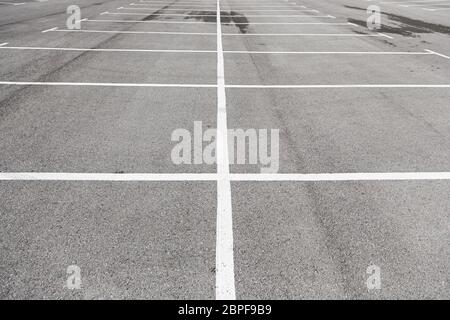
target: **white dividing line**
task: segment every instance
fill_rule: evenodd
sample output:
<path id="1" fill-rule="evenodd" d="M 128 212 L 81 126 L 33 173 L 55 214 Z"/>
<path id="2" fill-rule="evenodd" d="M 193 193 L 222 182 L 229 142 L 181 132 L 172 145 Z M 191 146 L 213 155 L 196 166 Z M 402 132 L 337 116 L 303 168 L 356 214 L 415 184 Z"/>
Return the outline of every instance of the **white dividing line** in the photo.
<path id="1" fill-rule="evenodd" d="M 447 56 L 436 52 L 431 50 L 425 49 L 425 51 L 430 52 L 428 53 L 432 54 L 448 59 L 450 59 L 450 56 Z"/>
<path id="2" fill-rule="evenodd" d="M 184 50 L 180 49 L 180 50 L 176 49 L 172 50 L 168 49 L 167 50 L 161 49 L 120 49 L 104 48 L 106 49 L 98 48 L 76 48 L 54 47 L 5 47 L 4 44 L 0 44 L 0 50 L 8 49 L 11 50 L 37 50 L 60 51 L 70 51 L 93 52 L 117 52 L 134 53 L 132 52 L 139 53 L 216 53 L 216 50 Z M 431 54 L 430 52 L 426 54 Z"/>
<path id="3" fill-rule="evenodd" d="M 104 19 L 100 20 L 92 19 L 86 19 L 85 22 L 90 22 L 103 23 L 101 22 L 110 23 L 143 23 L 166 24 L 212 24 L 216 25 L 216 22 L 191 21 L 156 21 L 128 20 L 120 20 Z M 349 22 L 339 23 L 314 22 L 256 22 L 252 22 L 251 25 L 336 25 L 340 25 L 345 26 L 352 25 L 356 26 L 358 25 Z M 246 25 L 249 23 L 232 23 L 238 25 Z"/>
<path id="4" fill-rule="evenodd" d="M 178 32 L 156 31 L 133 31 L 111 30 L 92 30 L 62 29 L 53 28 L 43 31 L 43 33 L 50 32 L 64 32 L 87 33 L 103 33 L 126 34 L 146 34 L 169 35 L 184 35 L 207 36 L 216 36 L 216 33 L 210 32 L 211 33 L 201 32 Z M 372 34 L 317 34 L 295 33 L 244 33 L 246 34 L 238 33 L 223 33 L 222 36 L 294 36 L 331 37 L 390 37 L 380 33 Z"/>
<path id="5" fill-rule="evenodd" d="M 224 85 L 225 88 L 246 89 L 325 89 L 323 88 L 332 89 L 373 88 L 450 88 L 450 84 L 365 84 L 343 85 L 242 85 L 236 84 L 238 85 Z M 0 85 L 35 86 L 77 86 L 110 87 L 150 87 L 173 88 L 217 88 L 218 84 L 172 84 L 150 83 L 101 83 L 79 82 L 29 82 L 7 81 L 0 81 Z"/>
<path id="6" fill-rule="evenodd" d="M 14 6 L 23 5 L 26 3 L 20 3 L 6 2 L 0 2 L 0 4 L 12 5 Z"/>
<path id="7" fill-rule="evenodd" d="M 312 52 L 314 51 L 281 51 L 224 51 L 224 53 L 229 54 L 288 54 L 311 55 L 434 55 L 430 52 L 358 52 L 354 51 L 344 52 L 332 52 L 318 51 Z"/>
<path id="8" fill-rule="evenodd" d="M 58 27 L 56 27 L 42 31 L 42 33 L 46 33 L 52 31 L 54 31 L 58 29 Z"/>
<path id="9" fill-rule="evenodd" d="M 450 88 L 450 84 L 358 84 L 348 85 L 342 84 L 344 85 L 226 85 L 225 88 L 248 89 L 341 89 L 364 88 Z"/>
<path id="10" fill-rule="evenodd" d="M 154 21 L 133 20 L 108 20 L 106 19 L 102 20 L 90 19 L 86 19 L 85 22 L 106 23 L 143 23 L 164 24 L 212 24 L 216 25 L 216 22 L 212 22 L 192 21 L 158 21 L 152 20 Z"/>
<path id="11" fill-rule="evenodd" d="M 335 173 L 313 174 L 231 174 L 230 180 L 235 181 L 303 181 L 307 182 L 324 181 L 390 181 L 413 180 L 450 180 L 450 172 L 393 172 L 391 173 Z"/>
<path id="12" fill-rule="evenodd" d="M 242 9 L 239 11 L 244 12 L 312 12 L 317 13 L 320 11 L 313 9 Z M 180 11 L 193 10 L 192 8 L 174 8 L 170 9 L 152 8 L 137 8 L 119 7 L 121 8 L 117 8 L 117 10 L 153 10 L 158 11 L 156 10 L 167 11 Z M 204 8 L 199 8 L 194 10 L 198 11 L 203 11 L 210 10 L 212 9 Z"/>
<path id="13" fill-rule="evenodd" d="M 205 35 L 214 36 L 217 34 L 213 33 L 191 32 L 168 32 L 160 31 L 162 32 L 156 31 L 138 31 L 106 30 L 88 30 L 66 29 L 57 29 L 53 28 L 53 29 L 46 30 L 45 32 L 66 32 L 89 33 L 103 33 L 126 34 L 147 34 L 170 35 L 195 35 L 203 36 Z"/>
<path id="14" fill-rule="evenodd" d="M 28 47 L 4 46 L 9 43 L 2 43 L 0 46 L 0 50 L 32 50 L 65 51 L 108 52 L 115 53 L 113 52 L 138 53 L 212 53 L 216 54 L 218 50 L 207 50 L 163 49 L 124 49 L 116 48 L 118 49 L 110 48 L 78 48 L 56 47 Z M 223 54 L 287 54 L 310 55 L 435 55 L 444 56 L 427 49 L 426 52 L 371 52 L 357 51 L 337 52 L 329 51 L 331 52 L 321 51 L 245 51 L 235 50 L 228 51 L 224 50 Z"/>
<path id="15" fill-rule="evenodd" d="M 295 33 L 243 33 L 224 33 L 223 36 L 306 36 L 319 37 L 323 36 L 334 37 L 385 37 L 385 35 L 383 34 L 378 33 L 374 34 L 317 34 Z"/>
<path id="16" fill-rule="evenodd" d="M 56 172 L 0 172 L 0 181 L 107 181 L 118 182 L 147 181 L 164 182 L 177 181 L 181 182 L 186 181 L 218 181 L 222 178 L 216 173 L 165 173 L 161 174 L 153 173 L 78 173 Z M 405 181 L 428 180 L 450 180 L 450 172 L 398 172 L 378 173 L 330 173 L 308 174 L 229 174 L 229 181 L 258 181 L 262 182 L 267 181 L 291 182 L 350 181 Z"/>
<path id="17" fill-rule="evenodd" d="M 222 40 L 221 19 L 220 0 L 217 0 L 216 23 L 217 21 L 217 126 L 216 148 L 217 158 L 217 171 L 218 175 L 217 186 L 217 206 L 216 239 L 216 300 L 236 300 L 236 295 L 235 290 L 233 240 L 232 213 L 231 186 L 229 168 L 229 160 L 227 134 L 226 94 L 225 87 L 224 60 Z"/>
<path id="18" fill-rule="evenodd" d="M 81 86 L 104 87 L 146 87 L 179 88 L 215 88 L 218 86 L 215 84 L 170 84 L 148 83 L 101 83 L 79 82 L 29 82 L 7 81 L 0 81 L 0 85 L 6 85 L 29 86 Z"/>
<path id="19" fill-rule="evenodd" d="M 148 13 L 121 12 L 113 13 L 107 12 L 103 12 L 99 15 L 127 15 L 146 16 L 154 14 L 154 15 L 161 16 L 173 16 L 196 17 L 211 17 L 215 15 L 203 14 L 167 14 L 150 12 Z M 246 17 L 251 17 L 255 18 L 262 17 L 287 17 L 308 18 L 329 18 L 336 19 L 336 17 L 331 15 L 246 15 Z M 224 15 L 222 16 L 228 17 L 232 17 L 232 15 Z"/>
<path id="20" fill-rule="evenodd" d="M 197 174 L 181 173 L 159 174 L 131 173 L 127 174 L 109 173 L 53 173 L 31 172 L 0 172 L 0 181 L 14 181 L 18 180 L 33 181 L 118 181 L 116 182 L 125 181 L 205 181 L 217 181 L 217 174 L 214 173 L 210 174 Z"/>

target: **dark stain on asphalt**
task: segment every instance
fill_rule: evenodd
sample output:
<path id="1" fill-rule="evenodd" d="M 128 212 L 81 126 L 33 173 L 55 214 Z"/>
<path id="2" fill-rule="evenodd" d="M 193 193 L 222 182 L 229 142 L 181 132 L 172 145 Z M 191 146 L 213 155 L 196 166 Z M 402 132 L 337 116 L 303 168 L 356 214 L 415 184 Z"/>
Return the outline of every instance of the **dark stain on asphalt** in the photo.
<path id="1" fill-rule="evenodd" d="M 391 21 L 398 24 L 398 26 L 394 27 L 383 25 L 381 30 L 377 31 L 388 33 L 393 33 L 402 35 L 406 36 L 415 37 L 415 34 L 426 33 L 433 33 L 435 32 L 450 35 L 450 27 L 445 25 L 429 23 L 421 20 L 413 19 L 398 15 L 385 12 L 382 13 L 389 18 L 390 22 Z M 349 22 L 352 22 L 357 24 L 366 26 L 366 22 L 360 20 L 352 19 L 348 19 Z M 347 8 L 366 12 L 366 9 L 352 6 L 345 6 Z"/>
<path id="2" fill-rule="evenodd" d="M 397 34 L 408 37 L 417 37 L 416 33 L 422 33 L 424 32 L 420 29 L 413 27 L 393 27 L 385 25 L 381 25 L 381 28 L 374 31 L 384 33 Z M 356 24 L 363 27 L 367 27 L 367 25 L 366 21 L 348 18 L 348 22 Z M 356 32 L 358 31 L 353 31 Z"/>
<path id="3" fill-rule="evenodd" d="M 234 11 L 229 12 L 221 11 L 221 23 L 225 25 L 229 25 L 232 23 L 234 23 L 241 33 L 247 33 L 249 25 L 249 21 L 244 15 Z M 216 22 L 217 15 L 215 11 L 189 11 L 184 19 L 193 19 L 205 22 Z"/>
<path id="4" fill-rule="evenodd" d="M 159 17 L 159 14 L 163 11 L 169 7 L 169 5 L 167 5 L 165 6 L 142 19 L 144 21 L 148 21 L 153 20 Z"/>

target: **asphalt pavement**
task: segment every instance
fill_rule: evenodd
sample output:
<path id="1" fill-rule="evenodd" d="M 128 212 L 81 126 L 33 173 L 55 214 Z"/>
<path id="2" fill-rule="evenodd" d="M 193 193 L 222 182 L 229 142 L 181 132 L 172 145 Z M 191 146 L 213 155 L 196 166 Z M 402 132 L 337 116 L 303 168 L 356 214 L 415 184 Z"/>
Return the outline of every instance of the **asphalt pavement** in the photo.
<path id="1" fill-rule="evenodd" d="M 450 299 L 450 1 L 280 0 L 97 0 L 1 0 L 0 13 L 0 299 Z M 262 175 L 264 163 L 235 164 L 227 158 L 231 150 L 224 133 L 231 129 L 279 130 L 278 171 Z M 201 122 L 201 132 L 217 128 L 217 164 L 173 162 L 174 131 L 193 132 L 191 156 L 195 154 L 194 122 Z M 370 30 L 367 26 L 369 4 L 382 9 L 380 29 Z M 66 24 L 70 5 L 81 8 L 81 29 L 73 29 Z M 71 288 L 69 266 L 78 266 L 81 286 Z M 208 141 L 199 141 L 204 151 Z"/>

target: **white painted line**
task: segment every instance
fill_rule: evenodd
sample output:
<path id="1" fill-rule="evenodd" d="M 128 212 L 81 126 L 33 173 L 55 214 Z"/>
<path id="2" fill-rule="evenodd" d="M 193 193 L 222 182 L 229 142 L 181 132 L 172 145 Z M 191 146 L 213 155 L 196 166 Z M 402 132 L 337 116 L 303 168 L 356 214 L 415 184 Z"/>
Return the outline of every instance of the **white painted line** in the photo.
<path id="1" fill-rule="evenodd" d="M 436 52 L 431 50 L 426 49 L 424 50 L 432 54 L 448 59 L 450 59 L 450 56 L 447 56 Z"/>
<path id="2" fill-rule="evenodd" d="M 46 30 L 46 32 L 65 32 L 88 33 L 103 33 L 126 34 L 147 34 L 170 35 L 194 35 L 205 36 L 205 35 L 213 36 L 217 35 L 214 33 L 192 32 L 172 32 L 160 31 L 162 32 L 156 31 L 133 31 L 111 30 L 89 30 L 83 29 L 79 30 L 75 29 L 49 29 L 51 30 Z"/>
<path id="3" fill-rule="evenodd" d="M 313 9 L 241 9 L 240 12 L 312 12 L 317 13 L 320 11 Z M 174 8 L 170 9 L 154 8 L 135 8 L 119 7 L 121 8 L 117 8 L 117 10 L 152 10 L 159 11 L 157 10 L 166 11 L 180 11 L 193 10 L 195 9 L 191 8 Z M 199 8 L 195 10 L 196 11 L 202 11 L 211 10 L 209 9 L 201 9 Z"/>
<path id="4" fill-rule="evenodd" d="M 12 5 L 15 6 L 23 5 L 26 3 L 21 3 L 7 2 L 0 2 L 0 4 Z"/>
<path id="5" fill-rule="evenodd" d="M 390 38 L 388 39 L 393 39 L 393 37 L 385 34 L 383 33 L 379 33 L 377 34 L 383 37 Z"/>
<path id="6" fill-rule="evenodd" d="M 196 174 L 182 173 L 156 174 L 134 173 L 123 174 L 113 173 L 52 173 L 30 172 L 0 172 L 0 181 L 14 181 L 18 180 L 39 181 L 118 181 L 116 182 L 125 181 L 205 181 L 217 181 L 217 174 Z"/>
<path id="7" fill-rule="evenodd" d="M 179 182 L 186 181 L 219 181 L 221 177 L 216 173 L 126 173 L 122 174 L 118 173 L 78 173 L 56 172 L 0 172 L 0 181 L 111 181 L 119 182 L 142 181 L 170 182 L 171 181 Z M 346 181 L 405 181 L 428 180 L 450 180 L 450 172 L 388 172 L 376 173 L 330 173 L 308 174 L 294 174 L 296 173 L 285 174 L 281 173 L 277 174 L 229 174 L 229 181 L 256 181 L 263 182 L 267 181 L 294 182 Z"/>
<path id="8" fill-rule="evenodd" d="M 366 88 L 450 88 L 450 84 L 356 84 L 352 85 L 226 85 L 226 88 L 254 89 L 334 89 L 332 88 L 339 89 Z"/>
<path id="9" fill-rule="evenodd" d="M 231 174 L 230 179 L 233 181 L 299 181 L 315 182 L 313 181 L 378 181 L 425 180 L 450 180 L 450 172 L 393 172 L 391 173 L 335 173 L 313 174 Z"/>
<path id="10" fill-rule="evenodd" d="M 227 133 L 226 93 L 225 88 L 224 61 L 222 40 L 221 19 L 220 0 L 217 0 L 216 23 L 217 21 L 217 125 L 216 149 L 217 157 L 217 169 L 218 173 L 217 188 L 217 218 L 216 241 L 216 300 L 236 300 L 235 290 L 233 240 L 232 214 L 231 185 L 229 175 L 229 161 Z"/>
<path id="11" fill-rule="evenodd" d="M 211 24 L 216 25 L 216 22 L 212 22 L 194 21 L 158 21 L 152 20 L 154 21 L 133 20 L 110 20 L 104 19 L 100 20 L 92 19 L 86 19 L 85 22 L 90 22 L 101 23 L 105 22 L 108 23 L 143 23 L 164 24 Z"/>
<path id="12" fill-rule="evenodd" d="M 118 49 L 108 48 L 104 49 L 100 48 L 77 48 L 55 47 L 4 47 L 9 43 L 0 44 L 0 50 L 4 49 L 11 50 L 39 50 L 72 51 L 115 52 L 122 52 L 153 53 L 151 52 L 160 53 L 217 53 L 217 50 L 194 50 L 172 49 Z M 435 52 L 428 50 L 425 52 L 359 52 L 356 51 L 340 52 L 310 51 L 241 51 L 237 50 L 225 51 L 224 49 L 223 54 L 292 54 L 315 55 L 347 55 L 345 54 L 354 55 L 435 55 Z"/>
<path id="13" fill-rule="evenodd" d="M 287 5 L 289 6 L 283 5 L 264 5 L 260 6 L 248 5 L 232 5 L 232 9 L 236 9 L 245 10 L 245 8 L 305 8 L 305 6 Z M 210 10 L 215 9 L 215 5 L 203 4 L 197 4 L 187 5 L 179 4 L 175 4 L 170 6 L 172 8 L 176 8 L 182 10 L 187 10 L 192 9 L 199 10 L 198 7 L 203 8 Z M 153 7 L 157 4 L 139 4 L 131 3 L 130 6 L 151 6 L 149 7 L 144 7 L 142 8 L 151 9 L 156 9 Z M 157 9 L 161 9 L 160 6 L 159 8 L 155 8 Z M 180 8 L 177 7 L 182 7 Z"/>
<path id="14" fill-rule="evenodd" d="M 190 15 L 186 14 L 167 14 L 150 12 L 148 13 L 121 12 L 114 13 L 106 12 L 104 12 L 100 14 L 103 15 L 127 15 L 146 16 L 154 14 L 158 16 L 172 16 L 195 17 L 211 17 L 215 15 L 203 14 L 194 14 Z M 308 18 L 330 18 L 334 19 L 337 17 L 330 15 L 246 15 L 246 17 L 251 17 L 255 18 L 262 17 L 287 17 Z M 232 15 L 222 15 L 228 17 L 232 17 Z"/>
<path id="15" fill-rule="evenodd" d="M 225 88 L 250 89 L 322 89 L 326 88 L 330 89 L 334 88 L 338 89 L 355 88 L 450 88 L 450 84 L 365 84 L 343 85 L 241 85 L 225 85 Z M 111 87 L 144 87 L 191 88 L 217 88 L 217 84 L 171 84 L 149 83 L 101 83 L 79 82 L 29 82 L 7 81 L 0 81 L 0 85 L 34 86 L 88 86 Z"/>
<path id="16" fill-rule="evenodd" d="M 312 55 L 432 55 L 432 53 L 426 52 L 369 52 L 359 51 L 335 52 L 329 51 L 331 52 L 319 51 L 224 51 L 224 53 L 229 54 L 289 54 Z"/>
<path id="17" fill-rule="evenodd" d="M 0 81 L 0 85 L 6 85 L 29 86 L 82 86 L 105 87 L 148 87 L 187 88 L 215 88 L 218 86 L 215 84 L 170 84 L 148 83 L 101 83 L 79 82 L 29 82 L 7 81 Z"/>
<path id="18" fill-rule="evenodd" d="M 78 48 L 56 47 L 19 47 L 15 46 L 7 47 L 8 43 L 0 44 L 0 50 L 32 50 L 65 51 L 107 52 L 144 53 L 217 53 L 217 50 L 199 50 L 167 49 L 126 49 L 116 48 L 118 49 L 110 48 Z M 356 51 L 340 52 L 310 51 L 241 51 L 237 50 L 227 51 L 223 50 L 223 54 L 288 54 L 311 55 L 386 55 L 436 55 L 436 53 L 428 50 L 425 52 L 358 52 Z"/>
<path id="19" fill-rule="evenodd" d="M 42 31 L 42 33 L 46 33 L 52 31 L 56 31 L 58 28 L 59 27 L 56 27 Z"/>
<path id="20" fill-rule="evenodd" d="M 120 20 L 104 19 L 100 20 L 92 19 L 86 19 L 85 22 L 96 22 L 100 23 L 104 22 L 111 23 L 143 23 L 166 24 L 212 24 L 216 25 L 216 22 L 191 21 L 158 21 L 152 20 L 154 21 L 132 20 Z M 315 22 L 252 22 L 251 25 L 336 25 L 334 26 L 343 25 L 341 26 L 353 25 L 358 26 L 355 24 L 347 22 L 343 23 L 337 23 Z M 249 23 L 232 23 L 235 25 L 240 25 L 247 24 Z"/>
<path id="21" fill-rule="evenodd" d="M 318 37 L 322 36 L 335 37 L 384 37 L 384 35 L 378 33 L 374 34 L 321 34 L 317 34 L 295 33 L 282 33 L 284 34 L 278 33 L 224 33 L 223 36 L 309 36 Z"/>
<path id="22" fill-rule="evenodd" d="M 77 48 L 55 47 L 5 47 L 6 42 L 5 44 L 0 44 L 0 50 L 8 49 L 11 50 L 37 50 L 60 51 L 70 51 L 93 52 L 109 52 L 142 53 L 216 53 L 216 50 L 184 50 L 180 49 L 180 50 L 176 49 L 172 50 L 168 49 L 167 50 L 163 49 L 122 49 L 104 48 L 106 49 L 98 48 Z"/>

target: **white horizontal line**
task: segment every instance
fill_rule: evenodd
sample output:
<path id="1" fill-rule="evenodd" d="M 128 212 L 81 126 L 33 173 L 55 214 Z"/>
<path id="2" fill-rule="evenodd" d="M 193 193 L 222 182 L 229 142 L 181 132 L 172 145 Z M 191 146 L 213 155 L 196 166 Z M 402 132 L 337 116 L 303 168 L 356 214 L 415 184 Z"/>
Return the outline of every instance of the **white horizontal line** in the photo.
<path id="1" fill-rule="evenodd" d="M 101 23 L 101 22 L 124 23 L 143 23 L 166 24 L 211 24 L 216 25 L 216 22 L 191 21 L 160 21 L 152 20 L 154 21 L 132 20 L 120 20 L 106 19 L 102 20 L 94 19 L 86 19 L 85 22 L 97 22 Z M 316 22 L 252 22 L 251 25 L 355 25 L 352 23 L 347 22 L 343 23 L 338 23 Z M 235 23 L 234 21 L 234 25 L 246 25 L 249 23 Z"/>
<path id="2" fill-rule="evenodd" d="M 126 34 L 157 34 L 161 35 L 165 34 L 170 35 L 205 35 L 216 36 L 216 33 L 184 32 L 169 32 L 163 31 L 165 32 L 153 31 L 133 31 L 111 30 L 92 30 L 60 29 L 51 29 L 49 30 L 44 31 L 47 32 L 71 32 L 92 33 L 105 33 Z"/>
<path id="3" fill-rule="evenodd" d="M 10 47 L 4 46 L 8 43 L 0 44 L 0 50 L 38 50 L 61 51 L 65 51 L 110 52 L 125 52 L 148 53 L 217 53 L 217 50 L 194 50 L 172 49 L 136 49 L 92 48 L 78 48 L 56 47 L 20 47 L 12 46 Z M 435 53 L 430 51 L 424 52 L 366 52 L 362 51 L 335 52 L 331 51 L 327 52 L 323 51 L 244 51 L 236 50 L 226 51 L 225 49 L 224 53 L 229 54 L 287 54 L 320 55 L 347 55 L 345 54 L 354 55 L 435 55 Z"/>
<path id="4" fill-rule="evenodd" d="M 144 23 L 165 24 L 211 24 L 216 25 L 216 22 L 212 22 L 192 21 L 153 21 L 133 20 L 104 20 L 88 19 L 84 21 L 87 22 L 103 22 L 124 23 Z"/>
<path id="5" fill-rule="evenodd" d="M 333 37 L 331 36 L 342 37 L 384 37 L 384 35 L 378 34 L 324 34 L 317 34 L 295 33 L 282 33 L 284 34 L 278 33 L 228 33 L 224 33 L 223 36 L 328 36 Z"/>
<path id="6" fill-rule="evenodd" d="M 230 180 L 237 181 L 381 181 L 412 180 L 450 180 L 450 172 L 394 172 L 390 173 L 334 173 L 312 174 L 230 174 Z"/>
<path id="7" fill-rule="evenodd" d="M 334 88 L 450 88 L 450 84 L 355 84 L 351 85 L 225 85 L 226 88 L 257 89 L 311 89 Z M 101 83 L 79 82 L 29 82 L 7 81 L 0 81 L 0 85 L 16 85 L 25 86 L 29 85 L 44 86 L 91 86 L 114 87 L 170 87 L 193 88 L 216 88 L 217 84 L 171 84 L 149 83 Z"/>
<path id="8" fill-rule="evenodd" d="M 202 11 L 206 11 L 199 8 L 194 9 L 192 8 L 171 8 L 167 9 L 154 7 L 142 7 L 134 8 L 124 7 L 120 7 L 116 9 L 119 10 L 152 10 L 159 11 L 157 10 L 166 11 L 184 11 L 189 10 Z M 277 11 L 284 12 L 313 12 L 317 13 L 320 11 L 313 9 L 241 9 L 242 12 L 270 12 L 274 11 L 279 12 Z M 205 9 L 208 10 L 212 10 L 210 9 Z"/>
<path id="9" fill-rule="evenodd" d="M 42 180 L 65 181 L 212 181 L 216 180 L 217 174 L 214 173 L 210 174 L 189 174 L 185 173 L 175 174 L 159 174 L 131 173 L 127 174 L 109 173 L 52 173 L 30 172 L 0 172 L 0 180 Z"/>
<path id="10" fill-rule="evenodd" d="M 174 16 L 197 17 L 215 17 L 215 15 L 209 14 L 210 15 L 194 14 L 190 15 L 186 14 L 174 14 L 152 13 L 153 12 L 145 13 L 124 12 L 112 13 L 108 12 L 104 12 L 100 14 L 103 15 L 129 15 L 146 16 L 154 14 L 154 15 L 161 16 Z M 290 17 L 311 18 L 333 18 L 333 19 L 337 18 L 331 15 L 246 15 L 246 17 L 251 17 L 255 18 L 262 17 Z M 227 17 L 232 17 L 232 15 L 221 15 Z"/>
<path id="11" fill-rule="evenodd" d="M 215 84 L 168 84 L 146 83 L 100 83 L 78 82 L 29 82 L 7 81 L 0 81 L 0 85 L 11 85 L 26 86 L 30 85 L 39 86 L 88 86 L 111 87 L 169 87 L 192 88 L 215 88 L 218 86 Z"/>
<path id="12" fill-rule="evenodd" d="M 160 174 L 154 173 L 84 173 L 44 172 L 0 172 L 0 181 L 114 181 L 118 182 L 125 181 L 156 181 L 160 182 L 169 181 L 215 181 L 221 178 L 221 175 L 216 173 L 164 173 Z M 391 181 L 414 180 L 450 180 L 450 172 L 389 172 L 387 173 L 333 173 L 311 174 L 230 174 L 229 177 L 231 181 L 280 181 L 293 182 L 297 181 L 304 182 L 327 181 Z"/>
<path id="13" fill-rule="evenodd" d="M 425 51 L 430 52 L 428 53 L 432 54 L 442 57 L 446 59 L 450 59 L 450 57 L 436 52 L 431 50 L 425 49 Z"/>
<path id="14" fill-rule="evenodd" d="M 306 89 L 339 88 L 377 88 L 450 88 L 450 84 L 354 84 L 352 85 L 226 85 L 227 88 L 257 89 L 261 88 L 262 89 Z"/>
<path id="15" fill-rule="evenodd" d="M 106 49 L 100 48 L 76 48 L 54 47 L 7 47 L 0 45 L 0 50 L 4 49 L 17 50 L 38 50 L 61 51 L 84 51 L 91 52 L 89 51 L 96 52 L 126 52 L 149 53 L 216 53 L 216 50 L 180 50 L 176 49 L 172 50 L 168 49 L 167 50 L 159 49 L 122 49 L 104 48 Z"/>

